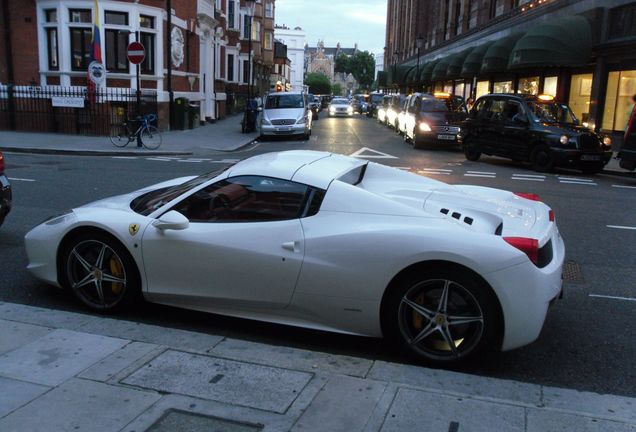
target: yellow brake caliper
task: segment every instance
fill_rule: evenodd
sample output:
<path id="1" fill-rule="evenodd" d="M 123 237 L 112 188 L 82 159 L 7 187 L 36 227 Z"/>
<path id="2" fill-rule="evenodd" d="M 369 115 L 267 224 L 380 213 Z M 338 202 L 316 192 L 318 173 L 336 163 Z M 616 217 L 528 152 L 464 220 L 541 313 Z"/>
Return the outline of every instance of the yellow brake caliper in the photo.
<path id="1" fill-rule="evenodd" d="M 123 268 L 119 260 L 113 257 L 109 260 L 109 264 L 110 270 L 112 275 L 119 278 L 123 277 Z M 118 282 L 111 282 L 111 289 L 112 293 L 116 295 L 120 294 L 123 288 L 123 284 Z"/>

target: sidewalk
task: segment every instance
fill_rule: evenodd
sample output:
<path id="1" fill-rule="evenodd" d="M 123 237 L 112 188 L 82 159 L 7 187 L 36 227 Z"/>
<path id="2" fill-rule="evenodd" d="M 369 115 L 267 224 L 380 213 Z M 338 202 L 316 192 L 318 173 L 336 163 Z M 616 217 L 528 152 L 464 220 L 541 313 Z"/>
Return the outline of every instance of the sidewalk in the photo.
<path id="1" fill-rule="evenodd" d="M 189 155 L 207 151 L 233 151 L 250 143 L 258 137 L 258 133 L 245 134 L 241 133 L 241 125 L 242 113 L 191 130 L 163 132 L 162 137 L 162 145 L 156 150 L 138 149 L 133 141 L 123 148 L 116 148 L 106 136 L 90 136 L 43 133 L 0 131 L 0 150 L 7 152 L 20 152 L 46 154 L 66 154 L 116 156 L 133 156 L 146 155 L 150 156 Z"/>
<path id="2" fill-rule="evenodd" d="M 0 302 L 0 428 L 3 432 L 20 431 L 212 431 L 235 432 L 268 431 L 380 431 L 531 432 L 572 431 L 634 432 L 636 428 L 636 399 L 582 392 L 411 366 L 229 339 L 223 337 L 80 314 Z"/>

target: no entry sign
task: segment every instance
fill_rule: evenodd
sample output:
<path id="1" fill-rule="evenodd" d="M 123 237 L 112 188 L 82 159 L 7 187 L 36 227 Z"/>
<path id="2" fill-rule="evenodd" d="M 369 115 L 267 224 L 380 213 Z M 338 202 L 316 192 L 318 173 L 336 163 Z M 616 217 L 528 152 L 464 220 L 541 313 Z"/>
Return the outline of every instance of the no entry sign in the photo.
<path id="1" fill-rule="evenodd" d="M 137 42 L 131 42 L 127 48 L 127 57 L 130 62 L 134 64 L 140 64 L 144 60 L 145 56 L 145 48 L 141 43 Z"/>

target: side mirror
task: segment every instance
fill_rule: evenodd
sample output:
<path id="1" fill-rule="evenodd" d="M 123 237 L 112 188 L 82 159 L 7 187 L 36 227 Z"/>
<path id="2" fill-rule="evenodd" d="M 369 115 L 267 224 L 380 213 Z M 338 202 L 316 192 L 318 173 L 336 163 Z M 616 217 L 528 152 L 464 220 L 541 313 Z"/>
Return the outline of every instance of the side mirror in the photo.
<path id="1" fill-rule="evenodd" d="M 526 116 L 522 114 L 516 114 L 512 119 L 513 122 L 519 124 L 528 125 L 529 122 Z"/>
<path id="2" fill-rule="evenodd" d="M 176 211 L 172 210 L 164 214 L 161 218 L 156 220 L 152 225 L 160 230 L 183 230 L 189 228 L 189 220 L 185 216 L 180 213 Z"/>

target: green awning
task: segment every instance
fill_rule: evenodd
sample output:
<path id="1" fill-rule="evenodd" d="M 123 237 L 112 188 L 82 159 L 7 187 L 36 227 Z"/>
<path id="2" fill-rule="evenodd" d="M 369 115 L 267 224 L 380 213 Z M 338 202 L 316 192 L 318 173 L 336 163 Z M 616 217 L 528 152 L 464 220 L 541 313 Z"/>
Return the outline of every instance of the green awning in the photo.
<path id="1" fill-rule="evenodd" d="M 446 56 L 448 57 L 441 58 L 438 62 L 433 69 L 431 79 L 433 81 L 440 81 L 445 79 L 448 66 L 450 60 L 450 56 Z"/>
<path id="2" fill-rule="evenodd" d="M 395 79 L 395 83 L 399 86 L 405 85 L 406 83 L 406 78 L 409 73 L 416 66 L 402 64 L 404 65 L 397 66 L 396 70 Z"/>
<path id="3" fill-rule="evenodd" d="M 387 81 L 388 75 L 386 71 L 378 71 L 377 77 L 377 81 L 378 87 L 383 88 L 387 86 Z"/>
<path id="4" fill-rule="evenodd" d="M 511 52 L 517 42 L 523 35 L 523 33 L 515 33 L 493 43 L 488 49 L 484 55 L 480 72 L 482 74 L 501 72 L 507 70 Z"/>
<path id="5" fill-rule="evenodd" d="M 462 66 L 460 74 L 461 78 L 472 78 L 478 75 L 480 71 L 482 64 L 484 55 L 490 47 L 495 41 L 490 41 L 473 48 L 472 50 L 466 57 Z"/>
<path id="6" fill-rule="evenodd" d="M 462 68 L 464 62 L 469 53 L 474 49 L 472 48 L 468 48 L 458 53 L 454 54 L 450 57 L 446 73 L 446 77 L 450 79 L 459 78 Z"/>
<path id="7" fill-rule="evenodd" d="M 406 83 L 409 84 L 413 84 L 417 82 L 418 80 L 418 70 L 417 66 L 414 66 L 408 73 L 406 77 Z"/>
<path id="8" fill-rule="evenodd" d="M 539 25 L 530 30 L 521 38 L 517 41 L 512 51 L 508 65 L 511 68 L 546 67 L 552 66 L 563 67 L 575 67 L 587 65 L 592 53 L 592 38 L 590 22 L 583 16 L 573 16 L 554 19 Z"/>
<path id="9" fill-rule="evenodd" d="M 439 61 L 439 59 L 435 59 L 437 60 L 430 61 L 426 63 L 423 67 L 421 67 L 420 77 L 420 81 L 425 84 L 430 84 L 432 80 L 432 74 L 434 69 L 436 65 Z"/>

